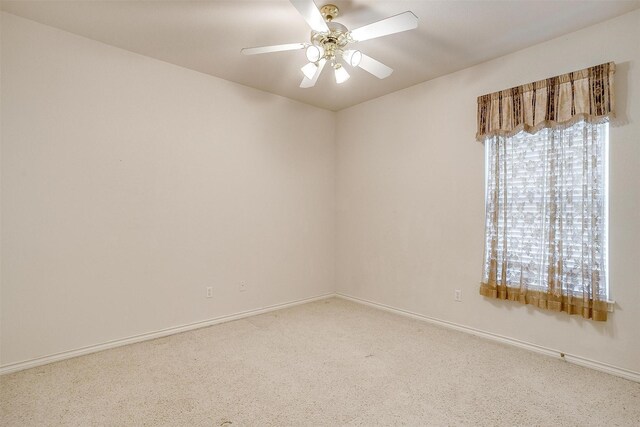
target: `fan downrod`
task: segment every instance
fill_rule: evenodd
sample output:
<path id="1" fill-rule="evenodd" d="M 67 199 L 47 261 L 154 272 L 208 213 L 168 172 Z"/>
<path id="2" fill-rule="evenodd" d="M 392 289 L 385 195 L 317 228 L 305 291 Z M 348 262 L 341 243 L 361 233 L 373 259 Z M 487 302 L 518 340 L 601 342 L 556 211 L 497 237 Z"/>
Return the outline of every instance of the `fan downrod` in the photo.
<path id="1" fill-rule="evenodd" d="M 320 8 L 320 11 L 325 21 L 330 22 L 334 19 L 339 16 L 339 8 L 336 6 L 332 4 L 326 4 Z"/>

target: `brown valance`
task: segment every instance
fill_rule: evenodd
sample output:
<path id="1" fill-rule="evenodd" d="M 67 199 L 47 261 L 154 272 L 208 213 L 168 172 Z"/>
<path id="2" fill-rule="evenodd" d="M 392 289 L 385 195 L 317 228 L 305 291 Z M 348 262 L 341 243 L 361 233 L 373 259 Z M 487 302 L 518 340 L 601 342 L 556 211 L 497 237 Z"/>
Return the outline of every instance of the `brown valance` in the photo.
<path id="1" fill-rule="evenodd" d="M 478 97 L 477 123 L 478 127 L 476 137 L 478 141 L 482 141 L 487 137 L 499 135 L 512 136 L 523 130 L 530 133 L 534 133 L 543 128 L 571 125 L 582 119 L 592 123 L 607 122 L 614 113 L 614 80 L 615 64 L 611 62 L 573 72 Z"/>

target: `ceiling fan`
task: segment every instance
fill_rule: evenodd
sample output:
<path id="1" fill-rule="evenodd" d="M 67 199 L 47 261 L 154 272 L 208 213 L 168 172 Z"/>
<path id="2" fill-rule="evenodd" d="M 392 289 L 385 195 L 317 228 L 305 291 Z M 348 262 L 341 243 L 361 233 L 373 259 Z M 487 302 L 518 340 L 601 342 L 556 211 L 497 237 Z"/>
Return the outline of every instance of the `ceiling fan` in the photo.
<path id="1" fill-rule="evenodd" d="M 296 43 L 268 46 L 245 48 L 240 51 L 245 55 L 250 55 L 284 51 L 305 49 L 306 56 L 309 62 L 300 69 L 304 75 L 300 88 L 309 88 L 315 85 L 324 67 L 327 63 L 334 69 L 335 79 L 338 84 L 342 83 L 351 77 L 344 67 L 344 62 L 352 67 L 359 67 L 381 79 L 388 77 L 393 72 L 391 68 L 353 48 L 352 45 L 358 42 L 417 28 L 418 19 L 410 10 L 350 31 L 343 25 L 332 20 L 339 15 L 339 8 L 332 4 L 327 4 L 318 9 L 312 0 L 288 0 L 295 7 L 312 29 L 309 43 Z"/>

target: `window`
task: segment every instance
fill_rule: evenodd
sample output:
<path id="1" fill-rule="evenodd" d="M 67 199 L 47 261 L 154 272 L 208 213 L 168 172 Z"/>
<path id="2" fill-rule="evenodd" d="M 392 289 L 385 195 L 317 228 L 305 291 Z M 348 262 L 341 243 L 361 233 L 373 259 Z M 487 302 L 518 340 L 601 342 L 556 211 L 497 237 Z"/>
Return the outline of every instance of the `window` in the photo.
<path id="1" fill-rule="evenodd" d="M 607 185 L 608 121 L 613 116 L 615 63 L 606 63 L 478 97 L 478 128 L 476 138 L 486 145 L 486 196 L 485 251 L 480 292 L 484 296 L 516 301 L 555 311 L 563 311 L 599 321 L 607 320 L 608 304 L 607 249 Z"/>
<path id="2" fill-rule="evenodd" d="M 494 137 L 485 141 L 487 165 L 487 208 L 483 283 L 489 283 L 491 273 L 506 287 L 517 289 L 517 293 L 552 293 L 582 300 L 593 300 L 594 291 L 599 299 L 608 300 L 607 271 L 607 205 L 606 188 L 608 124 L 591 124 L 581 121 L 569 127 L 558 129 L 543 129 L 534 134 L 521 132 L 512 137 Z M 492 270 L 492 260 L 496 261 Z"/>

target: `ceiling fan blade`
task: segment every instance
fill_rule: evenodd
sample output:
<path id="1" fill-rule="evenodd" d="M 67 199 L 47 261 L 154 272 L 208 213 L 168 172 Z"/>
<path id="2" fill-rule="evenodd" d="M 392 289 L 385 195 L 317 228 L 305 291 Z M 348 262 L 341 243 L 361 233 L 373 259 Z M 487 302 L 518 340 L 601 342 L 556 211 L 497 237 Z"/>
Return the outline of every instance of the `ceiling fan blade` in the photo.
<path id="1" fill-rule="evenodd" d="M 321 73 L 326 62 L 326 61 L 323 57 L 318 63 L 318 67 L 312 79 L 310 79 L 305 76 L 302 81 L 300 85 L 301 88 L 309 88 L 315 86 L 319 76 Z"/>
<path id="2" fill-rule="evenodd" d="M 378 61 L 362 53 L 362 58 L 358 66 L 359 67 L 372 74 L 382 80 L 392 74 L 393 70 L 389 67 Z"/>
<path id="3" fill-rule="evenodd" d="M 328 32 L 329 29 L 321 13 L 312 0 L 290 0 L 290 2 L 298 11 L 313 30 L 319 32 Z"/>
<path id="4" fill-rule="evenodd" d="M 315 81 L 314 83 L 311 79 L 309 79 L 305 76 L 304 75 L 302 82 L 301 80 L 300 88 L 309 88 L 315 85 Z"/>
<path id="5" fill-rule="evenodd" d="M 267 46 L 246 48 L 241 49 L 241 53 L 245 55 L 250 55 L 267 53 L 285 51 L 302 49 L 306 47 L 306 43 L 293 43 L 291 44 L 287 44 Z"/>
<path id="6" fill-rule="evenodd" d="M 418 24 L 418 19 L 410 10 L 397 15 L 369 24 L 351 31 L 351 38 L 356 41 L 363 41 L 378 37 L 384 36 L 417 28 Z"/>

